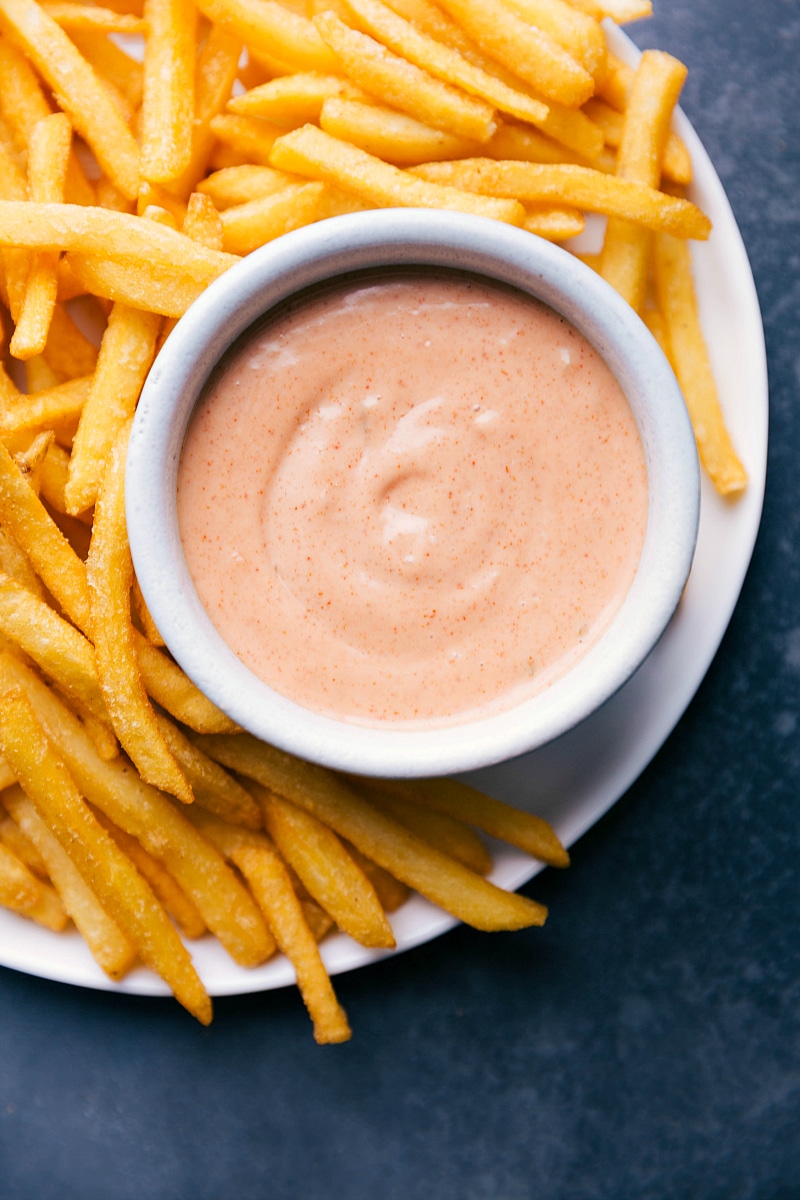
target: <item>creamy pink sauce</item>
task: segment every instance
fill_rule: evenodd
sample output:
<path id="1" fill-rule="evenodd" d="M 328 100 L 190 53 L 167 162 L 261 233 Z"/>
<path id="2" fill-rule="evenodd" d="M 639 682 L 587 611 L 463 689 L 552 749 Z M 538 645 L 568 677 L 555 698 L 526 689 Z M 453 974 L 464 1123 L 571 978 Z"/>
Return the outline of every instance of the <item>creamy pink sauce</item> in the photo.
<path id="1" fill-rule="evenodd" d="M 611 371 L 590 344 L 556 313 L 515 291 L 461 277 L 415 275 L 360 283 L 315 295 L 237 346 L 211 381 L 189 426 L 179 467 L 178 516 L 186 560 L 201 600 L 217 628 L 242 661 L 272 687 L 308 708 L 359 722 L 446 724 L 509 707 L 551 683 L 596 641 L 618 610 L 637 570 L 647 519 L 647 480 L 643 451 L 631 410 Z"/>

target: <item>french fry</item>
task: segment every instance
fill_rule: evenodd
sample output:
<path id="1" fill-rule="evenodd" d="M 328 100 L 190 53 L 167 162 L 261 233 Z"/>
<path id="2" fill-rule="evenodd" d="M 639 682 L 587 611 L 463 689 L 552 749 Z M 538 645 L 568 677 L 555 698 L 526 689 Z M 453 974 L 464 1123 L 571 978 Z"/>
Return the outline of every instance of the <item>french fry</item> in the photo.
<path id="1" fill-rule="evenodd" d="M 3 781 L 3 786 L 0 790 L 0 840 L 32 871 L 42 880 L 46 880 L 48 876 L 47 868 L 44 860 L 36 846 L 28 836 L 23 833 L 3 805 L 3 797 L 1 793 L 10 787 L 16 786 L 21 796 L 22 793 L 8 768 L 11 779 Z"/>
<path id="2" fill-rule="evenodd" d="M 139 672 L 130 616 L 130 593 L 133 577 L 133 569 L 127 538 L 124 496 L 125 460 L 131 424 L 126 422 L 111 447 L 101 490 L 98 496 L 87 568 L 87 581 L 91 600 L 90 619 L 100 685 L 114 731 L 146 782 L 174 795 L 187 804 L 193 801 L 193 791 L 163 737 Z"/>
<path id="3" fill-rule="evenodd" d="M 671 56 L 658 51 L 645 51 L 641 58 L 629 97 L 617 159 L 617 177 L 658 188 L 661 182 L 661 165 L 672 115 L 687 73 L 686 67 Z M 613 216 L 607 224 L 600 264 L 600 273 L 638 313 L 645 304 L 650 253 L 651 235 L 639 225 Z"/>
<path id="4" fill-rule="evenodd" d="M 150 644 L 144 636 L 134 629 L 133 638 L 139 667 L 148 695 L 180 722 L 199 733 L 233 732 L 237 730 L 236 724 L 216 707 L 189 679 L 178 665 L 158 648 Z"/>
<path id="5" fill-rule="evenodd" d="M 137 951 L 130 940 L 106 911 L 68 854 L 20 787 L 16 785 L 3 793 L 1 799 L 22 833 L 28 837 L 41 855 L 50 878 L 65 910 L 83 937 L 94 959 L 111 979 L 118 981 L 130 971 L 137 959 Z"/>
<path id="6" fill-rule="evenodd" d="M 139 184 L 138 148 L 119 111 L 91 68 L 68 37 L 34 0 L 0 0 L 0 26 L 24 51 L 42 77 L 59 97 L 60 103 L 75 128 L 91 147 L 104 171 L 110 176 L 123 193 L 132 198 L 136 196 Z"/>
<path id="7" fill-rule="evenodd" d="M 590 73 L 547 33 L 528 24 L 498 0 L 441 0 L 441 6 L 486 53 L 531 85 L 542 97 L 578 109 L 594 92 L 594 82 Z"/>
<path id="8" fill-rule="evenodd" d="M 663 316 L 670 360 L 683 392 L 696 437 L 700 458 L 716 489 L 722 496 L 737 496 L 747 485 L 747 473 L 735 450 L 725 424 L 702 330 L 695 295 L 689 246 L 674 237 L 658 236 L 653 247 L 655 289 L 659 309 Z"/>
<path id="9" fill-rule="evenodd" d="M 241 156 L 249 163 L 264 165 L 269 165 L 272 148 L 277 138 L 283 133 L 282 129 L 260 118 L 223 113 L 213 118 L 210 122 L 211 133 L 235 154 Z"/>
<path id="10" fill-rule="evenodd" d="M 0 245 L 53 250 L 65 250 L 137 264 L 143 261 L 170 274 L 181 274 L 201 284 L 208 284 L 237 260 L 232 256 L 208 250 L 179 233 L 150 221 L 144 221 L 132 215 L 94 207 L 0 201 Z"/>
<path id="11" fill-rule="evenodd" d="M 208 932 L 205 924 L 196 907 L 161 863 L 146 851 L 136 839 L 117 826 L 100 810 L 93 810 L 95 817 L 133 864 L 152 889 L 153 893 L 177 926 L 183 936 L 193 940 L 201 937 Z"/>
<path id="12" fill-rule="evenodd" d="M 255 785 L 255 794 L 261 808 L 266 829 L 282 856 L 297 874 L 309 893 L 332 918 L 340 929 L 362 945 L 380 948 L 395 948 L 395 939 L 372 884 L 359 865 L 355 863 L 336 834 L 312 815 L 265 789 Z"/>
<path id="13" fill-rule="evenodd" d="M 171 922 L 134 866 L 97 822 L 48 738 L 25 695 L 19 690 L 6 693 L 0 705 L 0 739 L 4 754 L 15 771 L 28 798 L 115 921 L 135 947 L 141 959 L 165 979 L 178 1000 L 205 1025 L 211 1020 L 211 1003 Z"/>
<path id="14" fill-rule="evenodd" d="M 181 316 L 204 290 L 205 285 L 177 270 L 154 266 L 145 259 L 135 263 L 112 262 L 101 255 L 89 256 L 69 253 L 62 262 L 69 270 L 71 282 L 77 281 L 84 290 L 98 296 L 155 314 L 176 318 Z"/>
<path id="15" fill-rule="evenodd" d="M 476 144 L 424 124 L 408 115 L 384 107 L 345 100 L 325 100 L 320 115 L 320 125 L 323 131 L 340 140 L 349 142 L 373 156 L 398 167 L 461 157 L 477 151 Z"/>
<path id="16" fill-rule="evenodd" d="M 467 924 L 483 930 L 520 928 L 545 922 L 546 908 L 515 893 L 506 893 L 375 809 L 330 773 L 269 746 L 245 734 L 230 736 L 213 734 L 197 743 L 212 757 L 311 813 L 389 872 Z"/>
<path id="17" fill-rule="evenodd" d="M 197 59 L 194 87 L 195 109 L 191 135 L 191 151 L 189 161 L 183 172 L 170 183 L 170 189 L 177 197 L 186 198 L 193 192 L 206 171 L 215 139 L 210 127 L 211 120 L 222 112 L 230 96 L 236 79 L 242 44 L 240 38 L 215 24 L 202 44 Z"/>
<path id="18" fill-rule="evenodd" d="M 157 315 L 137 310 L 122 304 L 114 304 L 102 340 L 96 369 L 85 405 L 82 410 L 69 467 L 69 478 L 65 492 L 67 510 L 72 513 L 79 513 L 92 506 L 96 501 L 107 456 L 120 429 L 132 416 L 145 379 L 154 357 L 161 322 Z"/>
<path id="19" fill-rule="evenodd" d="M 479 874 L 486 875 L 492 870 L 492 859 L 486 847 L 472 830 L 461 820 L 452 815 L 414 803 L 405 796 L 382 793 L 378 788 L 371 788 L 365 794 L 371 803 L 444 852 Z"/>
<path id="20" fill-rule="evenodd" d="M 24 912 L 34 907 L 41 897 L 40 884 L 20 859 L 4 844 L 0 841 L 0 905 L 18 912 Z"/>
<path id="21" fill-rule="evenodd" d="M 207 196 L 211 199 L 218 211 L 282 191 L 288 184 L 302 182 L 302 177 L 273 169 L 268 166 L 249 164 L 244 166 L 231 167 L 216 171 L 198 184 L 198 192 Z"/>
<path id="22" fill-rule="evenodd" d="M 450 209 L 488 216 L 514 224 L 522 224 L 525 216 L 524 209 L 516 202 L 487 196 L 477 197 L 460 188 L 428 183 L 403 172 L 348 144 L 331 137 L 312 125 L 306 125 L 276 140 L 270 159 L 271 166 L 320 179 L 355 195 L 375 207 L 426 207 Z"/>
<path id="23" fill-rule="evenodd" d="M 222 251 L 224 242 L 224 227 L 213 201 L 209 197 L 198 192 L 194 192 L 190 195 L 182 230 L 186 236 L 210 249 Z"/>
<path id="24" fill-rule="evenodd" d="M 245 204 L 228 208 L 221 215 L 224 249 L 230 253 L 245 254 L 293 229 L 309 224 L 316 220 L 325 185 L 317 182 L 305 182 L 297 184 L 290 184 L 280 192 L 249 201 Z"/>
<path id="25" fill-rule="evenodd" d="M 564 0 L 504 0 L 507 7 L 524 21 L 546 32 L 584 67 L 595 80 L 602 77 L 606 70 L 607 52 L 605 37 L 597 20 L 573 8 Z"/>
<path id="26" fill-rule="evenodd" d="M 495 130 L 494 106 L 444 82 L 405 59 L 389 51 L 373 38 L 352 29 L 330 11 L 315 18 L 315 23 L 323 38 L 336 55 L 342 69 L 353 82 L 391 107 L 398 108 L 425 123 L 453 134 L 479 143 L 487 140 Z"/>
<path id="27" fill-rule="evenodd" d="M 343 843 L 354 860 L 361 868 L 370 880 L 385 912 L 390 913 L 397 911 L 408 899 L 411 894 L 411 889 L 373 861 L 359 851 L 355 846 L 343 839 Z"/>
<path id="28" fill-rule="evenodd" d="M 216 816 L 230 823 L 257 830 L 263 825 L 260 809 L 248 791 L 217 763 L 206 755 L 185 736 L 178 727 L 163 714 L 158 712 L 157 717 L 160 730 L 171 751 L 183 770 L 192 787 L 196 803 Z"/>
<path id="29" fill-rule="evenodd" d="M 676 185 L 688 185 L 692 179 L 692 167 L 690 155 L 682 138 L 673 130 L 669 130 L 661 162 L 661 172 L 664 179 Z M 624 113 L 614 109 L 600 98 L 592 98 L 584 107 L 583 111 L 601 128 L 607 146 L 616 149 L 620 144 L 624 122 Z M 514 157 L 510 154 L 503 157 Z"/>
<path id="30" fill-rule="evenodd" d="M 92 377 L 87 376 L 22 396 L 12 406 L 0 407 L 0 440 L 4 441 L 22 434 L 32 435 L 42 430 L 53 430 L 58 441 L 67 445 L 71 444 L 81 413 L 89 395 Z"/>
<path id="31" fill-rule="evenodd" d="M 160 860 L 195 904 L 207 926 L 240 966 L 256 966 L 271 954 L 269 937 L 260 913 L 247 892 L 214 849 L 163 794 L 145 783 L 123 760 L 103 761 L 77 719 L 30 670 L 8 653 L 0 655 L 0 687 L 22 689 L 85 798 L 128 833 L 137 838 L 152 855 Z"/>
<path id="32" fill-rule="evenodd" d="M 90 609 L 85 567 L 25 479 L 4 446 L 0 442 L 0 522 L 25 551 L 34 569 L 63 610 L 84 633 L 90 629 Z"/>
<path id="33" fill-rule="evenodd" d="M 704 213 L 689 201 L 667 195 L 643 184 L 606 175 L 594 169 L 571 164 L 546 165 L 505 161 L 499 162 L 478 158 L 454 163 L 432 163 L 410 169 L 410 173 L 424 180 L 476 191 L 485 195 L 513 197 L 528 202 L 560 202 L 574 205 L 586 211 L 624 217 L 649 229 L 671 233 L 682 238 L 707 239 L 710 233 L 710 222 Z"/>
<path id="34" fill-rule="evenodd" d="M 338 1043 L 349 1039 L 351 1035 L 346 1016 L 337 1000 L 329 977 L 320 958 L 316 940 L 310 929 L 286 867 L 265 836 L 246 832 L 218 820 L 203 812 L 193 812 L 192 819 L 220 851 L 242 871 L 265 917 L 277 944 L 294 966 L 299 989 L 313 1022 L 315 1040 L 321 1044 Z"/>
<path id="35" fill-rule="evenodd" d="M 197 7 L 213 23 L 231 31 L 240 37 L 257 61 L 262 53 L 268 59 L 274 57 L 282 60 L 296 70 L 314 70 L 328 73 L 335 70 L 335 59 L 310 20 L 283 7 L 274 0 L 201 0 Z"/>
<path id="36" fill-rule="evenodd" d="M 512 807 L 481 792 L 460 781 L 447 778 L 414 781 L 388 780 L 367 780 L 369 784 L 392 795 L 398 795 L 410 802 L 422 804 L 475 826 L 491 836 L 515 846 L 534 857 L 554 867 L 563 868 L 569 865 L 569 856 L 550 825 L 540 817 Z"/>
<path id="37" fill-rule="evenodd" d="M 290 129 L 305 123 L 318 121 L 324 102 L 330 99 L 356 100 L 369 104 L 371 97 L 348 80 L 334 75 L 324 75 L 318 72 L 305 72 L 272 79 L 229 101 L 227 110 L 236 115 L 252 116 L 264 119 L 279 127 Z"/>
<path id="38" fill-rule="evenodd" d="M 39 252 L 32 256 L 21 306 L 10 348 L 11 355 L 19 359 L 26 360 L 44 351 L 56 302 L 58 253 L 52 252 Z M 64 200 L 64 189 L 73 129 L 64 114 L 53 114 L 37 124 L 31 137 L 28 158 L 28 187 L 31 200 L 43 202 L 59 202 Z"/>
<path id="39" fill-rule="evenodd" d="M 585 227 L 585 219 L 579 209 L 540 205 L 531 205 L 526 208 L 526 218 L 523 226 L 527 231 L 550 241 L 561 242 L 582 233 Z"/>
<path id="40" fill-rule="evenodd" d="M 84 336 L 62 305 L 57 303 L 53 310 L 45 353 L 48 362 L 55 371 L 61 373 L 69 380 L 92 374 L 96 366 L 98 355 L 97 347 Z"/>
<path id="41" fill-rule="evenodd" d="M 140 121 L 141 141 L 141 174 L 147 181 L 167 184 L 179 177 L 189 166 L 192 150 L 192 126 L 194 110 L 196 8 L 191 0 L 145 0 L 145 14 L 149 28 L 144 57 L 144 89 Z"/>

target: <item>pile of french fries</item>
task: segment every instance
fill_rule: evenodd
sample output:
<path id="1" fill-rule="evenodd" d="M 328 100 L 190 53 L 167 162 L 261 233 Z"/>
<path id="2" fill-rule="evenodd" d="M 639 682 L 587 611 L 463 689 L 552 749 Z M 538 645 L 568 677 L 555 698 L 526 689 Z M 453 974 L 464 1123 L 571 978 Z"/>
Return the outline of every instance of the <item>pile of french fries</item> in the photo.
<path id="1" fill-rule="evenodd" d="M 124 512 L 125 455 L 131 423 L 144 381 L 171 327 L 203 289 L 243 255 L 290 230 L 338 213 L 388 206 L 436 207 L 485 215 L 561 243 L 582 232 L 588 213 L 607 218 L 602 252 L 586 258 L 647 321 L 676 368 L 694 423 L 701 459 L 720 494 L 739 494 L 747 479 L 725 428 L 697 315 L 687 240 L 708 238 L 709 219 L 683 194 L 692 177 L 689 155 L 670 125 L 686 69 L 666 53 L 646 52 L 635 72 L 608 50 L 604 23 L 647 16 L 650 0 L 145 0 L 109 0 L 105 6 L 62 0 L 0 0 L 0 426 L 0 903 L 54 931 L 74 923 L 104 971 L 118 980 L 138 961 L 152 967 L 200 1022 L 209 1022 L 212 1008 L 185 942 L 212 933 L 240 965 L 256 966 L 280 950 L 290 958 L 319 1042 L 344 1041 L 350 1030 L 319 956 L 319 940 L 336 928 L 368 947 L 393 947 L 390 914 L 414 889 L 480 930 L 541 925 L 546 910 L 487 881 L 492 859 L 476 828 L 521 848 L 543 862 L 564 867 L 569 858 L 548 824 L 447 779 L 411 783 L 343 778 L 284 754 L 238 730 L 184 675 L 164 646 L 133 575 Z M 99 346 L 80 330 L 99 329 Z"/>

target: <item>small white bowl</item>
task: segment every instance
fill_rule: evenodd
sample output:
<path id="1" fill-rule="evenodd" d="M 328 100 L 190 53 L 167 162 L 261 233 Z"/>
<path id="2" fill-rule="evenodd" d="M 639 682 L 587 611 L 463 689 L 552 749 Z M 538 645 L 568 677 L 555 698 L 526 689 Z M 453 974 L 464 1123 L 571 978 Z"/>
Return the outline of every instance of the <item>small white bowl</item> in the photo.
<path id="1" fill-rule="evenodd" d="M 557 738 L 594 712 L 632 676 L 659 640 L 676 609 L 691 568 L 699 517 L 699 471 L 693 434 L 675 375 L 646 327 L 610 286 L 573 256 L 528 233 L 488 219 L 428 210 L 392 209 L 337 217 L 288 234 L 250 255 L 211 285 L 178 323 L 152 369 L 137 410 L 127 461 L 127 515 L 132 556 L 143 594 L 168 648 L 193 681 L 243 728 L 281 748 L 330 767 L 375 776 L 412 777 L 467 771 L 517 756 Z M 595 346 L 623 387 L 642 438 L 649 483 L 649 514 L 643 550 L 635 579 L 615 619 L 596 644 L 550 687 L 506 711 L 441 728 L 415 729 L 368 727 L 312 712 L 274 691 L 245 667 L 214 627 L 195 590 L 182 551 L 176 509 L 178 462 L 191 413 L 215 365 L 236 339 L 272 307 L 302 289 L 356 270 L 415 265 L 465 270 L 519 288 L 558 311 Z"/>

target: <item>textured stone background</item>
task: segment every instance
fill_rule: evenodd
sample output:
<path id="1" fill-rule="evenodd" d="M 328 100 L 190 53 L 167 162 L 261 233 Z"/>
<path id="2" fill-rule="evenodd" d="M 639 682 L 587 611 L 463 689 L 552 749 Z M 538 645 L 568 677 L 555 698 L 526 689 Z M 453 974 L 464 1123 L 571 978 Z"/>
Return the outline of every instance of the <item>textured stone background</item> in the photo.
<path id="1" fill-rule="evenodd" d="M 764 521 L 749 577 L 725 642 L 695 702 L 650 769 L 602 822 L 577 845 L 569 875 L 540 875 L 534 891 L 558 912 L 557 930 L 485 938 L 462 928 L 429 946 L 336 982 L 357 1034 L 347 1047 L 318 1049 L 304 1014 L 293 992 L 218 1001 L 214 1027 L 200 1030 L 172 1002 L 111 997 L 0 971 L 0 1195 L 6 1200 L 323 1200 L 335 1196 L 355 1200 L 628 1200 L 793 1200 L 800 1195 L 800 937 L 798 933 L 798 813 L 800 809 L 800 429 L 798 60 L 800 56 L 800 5 L 794 0 L 656 0 L 657 18 L 632 30 L 639 43 L 671 49 L 691 67 L 683 101 L 727 188 L 752 261 L 764 315 L 771 376 L 771 453 Z"/>

